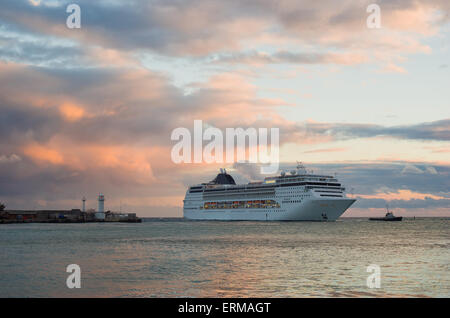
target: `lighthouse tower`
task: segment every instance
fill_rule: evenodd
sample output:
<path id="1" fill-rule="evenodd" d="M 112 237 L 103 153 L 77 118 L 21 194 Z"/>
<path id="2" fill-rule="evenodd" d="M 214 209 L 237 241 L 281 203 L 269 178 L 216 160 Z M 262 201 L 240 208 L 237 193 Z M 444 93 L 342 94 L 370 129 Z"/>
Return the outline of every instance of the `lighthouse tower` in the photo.
<path id="1" fill-rule="evenodd" d="M 104 204 L 105 198 L 103 194 L 99 194 L 98 199 L 98 209 L 96 213 L 95 214 L 96 219 L 103 220 L 105 219 L 104 206 Z"/>
<path id="2" fill-rule="evenodd" d="M 86 212 L 85 205 L 86 202 L 86 198 L 84 196 L 82 199 L 82 212 Z"/>

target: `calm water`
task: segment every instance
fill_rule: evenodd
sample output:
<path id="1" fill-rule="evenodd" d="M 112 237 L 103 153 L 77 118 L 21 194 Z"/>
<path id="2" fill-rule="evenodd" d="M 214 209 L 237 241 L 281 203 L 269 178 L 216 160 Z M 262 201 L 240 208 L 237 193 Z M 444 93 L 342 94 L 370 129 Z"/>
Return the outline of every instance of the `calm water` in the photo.
<path id="1" fill-rule="evenodd" d="M 396 296 L 417 296 L 450 297 L 450 234 L 449 219 L 424 219 L 399 222 L 371 222 L 361 219 L 342 219 L 333 223 L 285 222 L 199 222 L 155 220 L 138 224 L 22 224 L 0 225 L 0 297 L 182 297 L 251 297 Z M 82 289 L 67 289 L 65 267 L 73 263 L 80 265 Z M 366 267 L 370 264 L 381 265 L 381 289 L 369 289 L 366 285 L 367 274 Z"/>

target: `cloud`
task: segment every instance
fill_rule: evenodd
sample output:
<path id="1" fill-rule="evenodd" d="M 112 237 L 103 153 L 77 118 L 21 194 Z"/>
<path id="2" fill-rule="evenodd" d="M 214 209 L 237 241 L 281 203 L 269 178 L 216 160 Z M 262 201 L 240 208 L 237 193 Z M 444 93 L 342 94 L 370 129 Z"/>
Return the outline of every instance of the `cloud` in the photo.
<path id="1" fill-rule="evenodd" d="M 405 166 L 411 165 L 422 172 L 430 164 L 418 163 L 407 163 L 401 162 L 360 163 L 324 164 L 314 164 L 312 166 L 325 172 L 337 172 L 338 176 L 347 187 L 347 189 L 353 188 L 355 193 L 371 195 L 381 191 L 386 193 L 390 192 L 395 193 L 400 189 L 407 190 L 418 193 L 429 193 L 434 195 L 448 197 L 449 193 L 450 185 L 448 177 L 450 176 L 450 169 L 448 165 L 434 165 L 437 174 L 423 173 L 403 173 Z"/>
<path id="2" fill-rule="evenodd" d="M 77 121 L 81 119 L 85 116 L 85 112 L 83 108 L 79 107 L 79 106 L 68 103 L 63 103 L 59 108 L 60 111 L 63 117 L 67 119 L 69 121 Z"/>
<path id="3" fill-rule="evenodd" d="M 429 164 L 419 163 L 412 164 L 401 162 L 353 163 L 315 164 L 306 164 L 307 169 L 319 174 L 332 175 L 336 173 L 338 178 L 346 189 L 350 196 L 358 198 L 356 202 L 344 216 L 367 216 L 383 212 L 387 202 L 389 207 L 396 210 L 396 214 L 402 215 L 443 216 L 450 216 L 450 199 L 449 184 L 450 169 L 449 165 L 433 166 L 438 174 L 422 173 L 403 173 L 403 167 L 410 165 L 424 172 Z M 233 166 L 237 169 L 231 173 L 236 177 L 244 176 L 244 180 L 262 180 L 264 176 L 258 175 L 259 171 L 256 164 L 241 164 Z M 281 163 L 280 169 L 287 171 L 291 170 L 296 164 L 292 163 Z M 397 210 L 402 211 L 397 214 Z"/>
<path id="4" fill-rule="evenodd" d="M 0 130 L 2 137 L 0 144 L 6 153 L 15 153 L 23 159 L 13 169 L 2 164 L 0 187 L 2 195 L 6 197 L 9 206 L 23 207 L 40 206 L 46 202 L 47 207 L 66 208 L 65 204 L 78 204 L 80 196 L 103 192 L 108 195 L 110 207 L 117 207 L 119 198 L 134 198 L 132 206 L 129 199 L 128 207 L 142 209 L 149 202 L 173 202 L 172 206 L 180 206 L 185 189 L 182 176 L 186 167 L 173 164 L 170 157 L 170 150 L 173 144 L 169 137 L 172 129 L 179 127 L 192 127 L 194 119 L 202 118 L 206 124 L 224 128 L 239 125 L 246 127 L 269 122 L 271 117 L 281 122 L 282 118 L 273 111 L 282 101 L 257 97 L 255 86 L 246 83 L 242 77 L 231 74 L 222 74 L 202 83 L 197 83 L 195 92 L 186 96 L 182 90 L 175 87 L 161 74 L 142 69 L 105 67 L 71 69 L 47 67 L 35 67 L 12 63 L 0 63 Z M 200 176 L 202 168 L 188 170 L 197 172 L 196 179 Z"/>
<path id="5" fill-rule="evenodd" d="M 306 151 L 303 152 L 305 153 L 317 153 L 338 152 L 345 151 L 348 149 L 344 148 L 326 148 L 322 149 L 318 149 Z"/>
<path id="6" fill-rule="evenodd" d="M 390 73 L 406 73 L 406 70 L 403 68 L 399 66 L 394 64 L 395 63 L 389 63 L 389 64 L 383 67 L 381 71 L 381 72 Z"/>
<path id="7" fill-rule="evenodd" d="M 264 52 L 252 51 L 254 52 L 229 54 L 223 54 L 213 57 L 213 63 L 225 63 L 248 64 L 256 64 L 254 65 L 263 64 L 332 64 L 351 65 L 360 64 L 368 61 L 367 57 L 360 54 L 326 53 L 303 53 L 284 51 L 280 51 L 270 54 Z"/>
<path id="8" fill-rule="evenodd" d="M 244 76 L 245 70 L 224 73 L 219 65 L 207 62 L 216 56 L 216 62 L 232 64 L 267 64 L 338 65 L 374 63 L 389 71 L 408 71 L 400 65 L 408 54 L 429 53 L 429 38 L 437 36 L 448 19 L 449 1 L 381 1 L 383 29 L 370 31 L 366 26 L 366 1 L 345 1 L 337 5 L 335 1 L 248 1 L 158 0 L 150 2 L 138 1 L 78 1 L 82 10 L 82 28 L 78 30 L 67 29 L 65 7 L 70 1 L 32 1 L 4 0 L 0 14 L 0 143 L 4 155 L 0 155 L 0 192 L 14 206 L 28 208 L 34 204 L 65 208 L 70 204 L 79 204 L 79 198 L 87 194 L 106 192 L 111 206 L 117 206 L 120 198 L 133 198 L 128 207 L 151 214 L 159 211 L 147 211 L 149 204 L 171 210 L 180 206 L 186 186 L 201 179 L 210 180 L 216 166 L 176 166 L 170 160 L 170 132 L 177 127 L 191 128 L 194 119 L 202 119 L 205 124 L 223 129 L 227 127 L 279 127 L 281 144 L 292 143 L 313 144 L 349 139 L 381 137 L 442 143 L 449 140 L 449 119 L 412 125 L 390 126 L 352 123 L 312 122 L 297 123 L 280 115 L 277 108 L 291 105 L 283 99 L 262 97 L 257 87 Z M 356 186 L 362 195 L 372 195 L 386 184 L 394 192 L 407 186 L 409 191 L 442 196 L 442 189 L 448 189 L 448 167 L 438 165 L 433 167 L 412 163 L 422 174 L 411 173 L 402 165 L 338 166 L 344 178 Z M 140 58 L 145 54 L 167 57 L 169 61 L 197 61 L 200 69 L 205 64 L 209 71 L 205 80 L 189 84 L 189 94 L 172 84 L 171 76 L 150 70 L 154 65 L 142 66 Z M 258 175 L 249 166 L 235 165 L 238 180 L 256 179 Z M 331 152 L 342 148 L 317 148 L 308 152 Z M 434 151 L 445 153 L 445 147 L 439 146 Z M 438 203 L 418 198 L 420 202 Z"/>
<path id="9" fill-rule="evenodd" d="M 404 174 L 422 174 L 426 173 L 434 175 L 437 175 L 438 173 L 436 169 L 432 166 L 425 166 L 423 170 L 412 164 L 406 164 L 401 173 Z"/>
<path id="10" fill-rule="evenodd" d="M 434 175 L 438 174 L 437 170 L 432 166 L 427 166 L 425 169 L 425 171 L 431 174 L 435 174 Z"/>
<path id="11" fill-rule="evenodd" d="M 23 150 L 24 154 L 37 161 L 48 162 L 52 164 L 61 164 L 64 162 L 63 157 L 57 150 L 52 149 L 36 144 L 32 144 L 28 146 Z"/>
<path id="12" fill-rule="evenodd" d="M 70 1 L 31 5 L 29 1 L 4 0 L 0 14 L 3 24 L 17 29 L 20 33 L 42 38 L 50 37 L 73 41 L 83 48 L 83 52 L 78 52 L 76 47 L 70 52 L 67 47 L 55 45 L 51 50 L 45 49 L 41 43 L 14 41 L 0 53 L 4 59 L 17 60 L 33 60 L 37 63 L 47 63 L 46 58 L 52 59 L 52 54 L 60 55 L 56 59 L 64 58 L 64 52 L 78 59 L 80 54 L 91 55 L 87 47 L 101 47 L 115 55 L 126 55 L 131 52 L 147 52 L 178 57 L 207 57 L 215 54 L 230 62 L 244 63 L 257 61 L 265 63 L 337 64 L 352 65 L 367 61 L 378 62 L 385 71 L 405 71 L 402 67 L 396 64 L 399 58 L 412 53 L 430 53 L 430 48 L 424 43 L 423 38 L 435 36 L 448 20 L 449 5 L 447 1 L 441 0 L 418 2 L 413 0 L 381 1 L 382 28 L 376 30 L 368 29 L 366 25 L 368 3 L 364 1 L 345 1 L 339 4 L 331 0 L 317 2 L 288 0 L 278 1 L 262 0 L 236 1 L 187 0 L 182 2 L 174 0 L 157 0 L 150 3 L 139 1 L 97 1 L 81 0 L 77 2 L 82 9 L 82 28 L 77 30 L 68 29 L 63 22 L 67 14 L 62 10 Z M 282 48 L 277 52 L 271 54 L 241 53 L 268 46 Z M 25 47 L 30 49 L 30 55 L 23 54 Z M 304 53 L 304 48 L 311 48 L 313 53 Z M 224 52 L 230 52 L 230 56 L 223 56 Z"/>
<path id="13" fill-rule="evenodd" d="M 424 173 L 424 171 L 415 166 L 411 164 L 406 164 L 404 168 L 401 173 L 404 174 L 412 173 L 415 174 L 420 174 Z"/>
<path id="14" fill-rule="evenodd" d="M 365 216 L 377 213 L 369 210 L 376 209 L 383 212 L 388 201 L 390 208 L 396 209 L 396 214 L 402 215 L 443 216 L 450 216 L 450 194 L 450 165 L 436 165 L 432 167 L 438 174 L 424 173 L 403 173 L 405 166 L 412 166 L 424 172 L 429 165 L 424 163 L 385 162 L 369 163 L 310 164 L 306 166 L 317 172 L 332 175 L 335 171 L 339 179 L 351 195 L 357 197 L 357 201 L 345 215 L 350 216 Z M 398 209 L 402 213 L 397 213 Z"/>
<path id="15" fill-rule="evenodd" d="M 237 162 L 233 164 L 233 169 L 237 169 L 236 170 L 247 182 L 261 180 L 262 178 L 261 172 L 260 165 L 246 162 Z"/>
<path id="16" fill-rule="evenodd" d="M 386 201 L 399 200 L 407 201 L 412 200 L 425 200 L 429 199 L 438 200 L 446 200 L 450 203 L 450 199 L 445 197 L 428 193 L 420 193 L 411 191 L 411 190 L 400 189 L 395 192 L 376 192 L 375 194 L 367 195 L 360 195 L 356 194 L 357 197 L 367 199 L 382 199 Z"/>
<path id="17" fill-rule="evenodd" d="M 41 2 L 41 0 L 27 0 L 29 1 L 31 5 L 35 6 L 39 6 Z"/>
<path id="18" fill-rule="evenodd" d="M 398 200 L 394 199 L 390 200 L 382 199 L 369 199 L 359 198 L 352 207 L 356 209 L 356 210 L 363 209 L 367 210 L 376 208 L 380 209 L 385 212 L 387 202 L 390 209 L 404 209 L 408 211 L 408 213 L 415 214 L 417 215 L 418 211 L 420 216 L 435 216 L 448 217 L 450 214 L 448 207 L 450 204 L 450 199 L 438 199 L 438 200 L 425 197 L 424 199 L 420 199 Z M 434 214 L 435 210 L 439 210 L 439 214 Z M 351 216 L 351 212 L 350 213 L 346 213 L 346 216 Z"/>
<path id="19" fill-rule="evenodd" d="M 113 207 L 119 197 L 141 197 L 133 203 L 143 208 L 147 197 L 171 199 L 175 190 L 179 197 L 174 206 L 179 205 L 188 184 L 211 179 L 214 175 L 213 166 L 186 167 L 173 164 L 170 158 L 170 133 L 174 128 L 185 127 L 192 129 L 193 119 L 202 119 L 205 124 L 223 129 L 230 127 L 279 127 L 281 133 L 280 140 L 282 144 L 290 142 L 312 143 L 355 138 L 368 138 L 382 135 L 401 139 L 448 140 L 448 120 L 405 126 L 386 127 L 377 125 L 324 123 L 313 122 L 297 123 L 283 118 L 275 111 L 285 101 L 259 97 L 255 86 L 247 82 L 243 77 L 233 73 L 223 73 L 193 85 L 194 90 L 188 96 L 180 89 L 170 84 L 169 79 L 159 73 L 131 67 L 105 67 L 69 69 L 63 68 L 27 66 L 13 63 L 0 63 L 0 130 L 2 137 L 0 143 L 4 152 L 15 154 L 23 159 L 13 165 L 2 165 L 0 188 L 9 201 L 18 206 L 29 206 L 28 200 L 43 200 L 54 206 L 62 207 L 62 199 L 77 203 L 79 198 L 88 193 L 106 192 L 113 199 L 109 201 Z M 370 194 L 386 184 L 397 190 L 407 184 L 413 192 L 434 194 L 448 187 L 448 174 L 442 166 L 435 166 L 437 174 L 425 173 L 420 174 L 424 179 L 414 179 L 416 174 L 402 173 L 404 163 L 401 167 L 389 168 L 339 167 L 351 183 L 357 185 L 360 194 Z M 242 181 L 259 179 L 258 175 L 242 165 L 236 165 L 237 180 Z M 311 151 L 336 151 L 341 149 L 331 148 L 319 148 Z M 414 164 L 424 172 L 427 167 Z"/>
<path id="20" fill-rule="evenodd" d="M 10 154 L 12 155 L 0 155 L 0 164 L 9 163 L 14 163 L 18 162 L 22 160 L 21 157 L 15 154 Z"/>
<path id="21" fill-rule="evenodd" d="M 403 125 L 387 127 L 385 126 L 369 124 L 354 124 L 324 123 L 308 122 L 304 124 L 307 133 L 312 135 L 321 134 L 333 136 L 335 139 L 358 138 L 366 138 L 383 136 L 388 137 L 404 139 L 427 140 L 435 140 L 446 141 L 450 140 L 450 131 L 448 128 L 450 125 L 450 119 L 437 120 L 438 121 L 408 125 Z"/>
<path id="22" fill-rule="evenodd" d="M 5 23 L 0 26 L 0 54 L 1 60 L 19 63 L 44 66 L 57 66 L 72 65 L 76 62 L 80 63 L 83 58 L 83 49 L 75 41 L 68 39 L 64 39 L 53 36 L 38 34 L 33 34 L 22 30 L 17 26 Z"/>
<path id="23" fill-rule="evenodd" d="M 450 147 L 430 147 L 426 146 L 428 147 L 424 147 L 424 149 L 428 149 L 431 150 L 432 153 L 449 153 L 450 151 Z"/>

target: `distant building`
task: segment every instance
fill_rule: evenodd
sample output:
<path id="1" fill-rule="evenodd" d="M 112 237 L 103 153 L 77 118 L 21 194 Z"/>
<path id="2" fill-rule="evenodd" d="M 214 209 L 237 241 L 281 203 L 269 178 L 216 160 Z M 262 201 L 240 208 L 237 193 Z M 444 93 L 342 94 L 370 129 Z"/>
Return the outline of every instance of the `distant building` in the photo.
<path id="1" fill-rule="evenodd" d="M 0 220 L 5 221 L 3 222 L 11 221 L 26 222 L 30 222 L 35 220 L 38 218 L 37 213 L 37 211 L 13 211 L 15 210 L 7 211 L 9 210 L 0 212 Z"/>
<path id="2" fill-rule="evenodd" d="M 23 222 L 39 222 L 62 221 L 68 221 L 77 222 L 85 220 L 85 214 L 79 209 L 74 209 L 70 210 L 37 210 L 33 211 L 23 210 L 7 210 L 0 213 L 0 219 L 2 223 Z"/>
<path id="3" fill-rule="evenodd" d="M 12 210 L 0 211 L 0 223 L 29 223 L 33 222 L 42 223 L 69 223 L 92 222 L 141 222 L 141 219 L 137 217 L 135 213 L 117 213 L 109 211 L 104 212 L 99 215 L 98 211 L 84 212 L 79 209 L 74 209 L 70 210 Z"/>

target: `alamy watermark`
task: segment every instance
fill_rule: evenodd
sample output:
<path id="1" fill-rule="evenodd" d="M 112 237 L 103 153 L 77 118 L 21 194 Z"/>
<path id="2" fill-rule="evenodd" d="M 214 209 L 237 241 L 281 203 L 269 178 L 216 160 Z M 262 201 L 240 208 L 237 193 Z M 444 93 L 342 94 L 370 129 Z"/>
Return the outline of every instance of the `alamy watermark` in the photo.
<path id="1" fill-rule="evenodd" d="M 173 130 L 171 136 L 171 140 L 178 141 L 173 147 L 171 153 L 171 158 L 174 163 L 227 163 L 244 162 L 261 164 L 261 174 L 268 174 L 277 173 L 279 166 L 279 128 L 270 128 L 270 147 L 268 146 L 269 132 L 269 128 L 225 128 L 225 140 L 222 130 L 214 127 L 208 127 L 203 132 L 203 124 L 202 120 L 194 120 L 193 138 L 189 129 L 180 127 Z M 203 148 L 204 141 L 209 143 Z M 248 148 L 246 141 L 248 139 Z"/>
<path id="2" fill-rule="evenodd" d="M 67 277 L 66 282 L 67 287 L 71 289 L 76 288 L 81 288 L 81 269 L 79 265 L 75 264 L 71 264 L 67 266 L 66 271 L 68 273 L 72 273 Z"/>
<path id="3" fill-rule="evenodd" d="M 70 13 L 66 20 L 66 25 L 69 29 L 73 29 L 77 28 L 77 29 L 81 28 L 81 9 L 79 5 L 77 4 L 69 4 L 66 9 L 66 13 Z"/>
<path id="4" fill-rule="evenodd" d="M 377 29 L 381 28 L 381 9 L 379 5 L 377 4 L 371 4 L 367 6 L 366 12 L 371 14 L 367 17 L 366 23 L 367 27 L 367 28 L 372 29 L 376 28 Z"/>
<path id="5" fill-rule="evenodd" d="M 377 289 L 381 287 L 381 269 L 379 265 L 375 264 L 371 264 L 366 268 L 366 272 L 371 273 L 367 278 L 366 283 L 368 288 L 373 289 L 373 288 L 377 288 Z"/>

